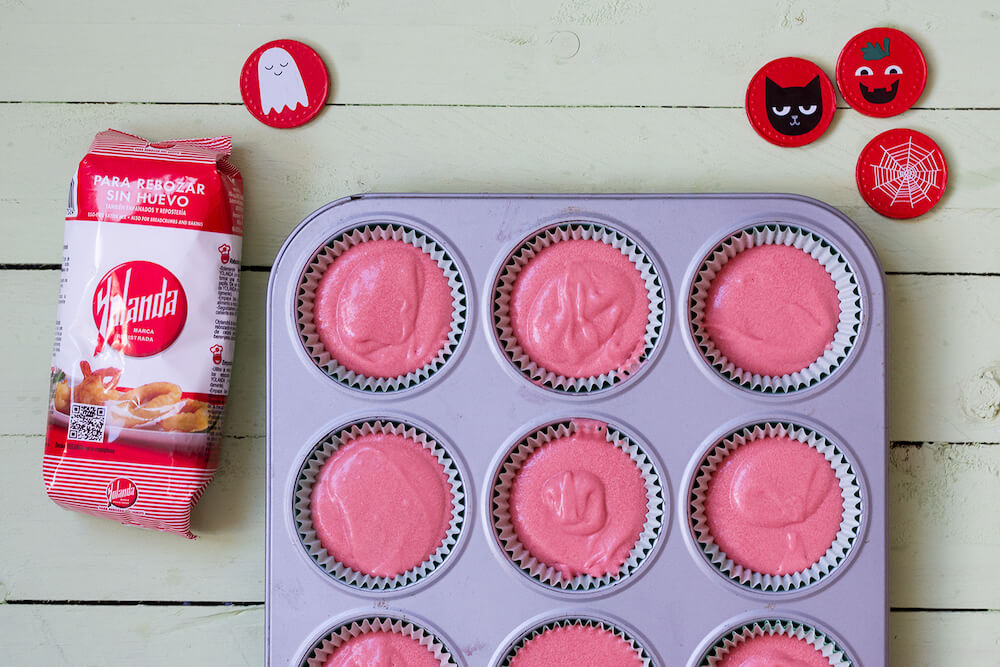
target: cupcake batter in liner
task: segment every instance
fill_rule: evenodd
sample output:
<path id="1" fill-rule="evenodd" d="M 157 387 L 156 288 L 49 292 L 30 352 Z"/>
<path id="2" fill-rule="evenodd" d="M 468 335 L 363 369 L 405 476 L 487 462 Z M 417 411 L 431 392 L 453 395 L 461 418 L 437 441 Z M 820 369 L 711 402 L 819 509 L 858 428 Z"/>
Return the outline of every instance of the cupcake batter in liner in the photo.
<path id="1" fill-rule="evenodd" d="M 339 647 L 354 638 L 367 633 L 380 632 L 391 632 L 410 638 L 427 648 L 429 655 L 438 661 L 442 667 L 457 667 L 457 663 L 451 652 L 438 637 L 427 630 L 412 622 L 389 616 L 373 616 L 348 621 L 333 628 L 317 641 L 301 660 L 300 667 L 323 667 Z"/>
<path id="2" fill-rule="evenodd" d="M 433 437 L 419 428 L 403 422 L 384 419 L 360 420 L 338 428 L 316 445 L 303 462 L 296 484 L 293 502 L 293 515 L 299 539 L 306 552 L 322 571 L 335 580 L 364 591 L 385 592 L 395 590 L 417 583 L 437 570 L 446 560 L 456 545 L 464 525 L 466 512 L 465 491 L 461 474 L 454 459 Z M 424 562 L 400 574 L 389 577 L 367 574 L 351 568 L 338 561 L 322 544 L 313 521 L 311 510 L 312 493 L 317 477 L 325 464 L 339 448 L 362 436 L 371 434 L 392 434 L 412 440 L 430 452 L 442 466 L 449 482 L 452 504 L 451 519 L 442 543 Z"/>
<path id="3" fill-rule="evenodd" d="M 520 636 L 510 647 L 494 667 L 510 667 L 512 661 L 520 650 L 532 640 L 551 630 L 562 628 L 575 627 L 594 628 L 608 632 L 621 639 L 634 651 L 637 658 L 636 662 L 644 667 L 651 667 L 654 663 L 651 657 L 645 648 L 625 630 L 610 622 L 596 618 L 572 616 L 546 622 L 534 627 Z"/>
<path id="4" fill-rule="evenodd" d="M 602 390 L 620 383 L 635 373 L 651 356 L 663 330 L 665 299 L 660 278 L 650 258 L 637 244 L 623 233 L 601 224 L 581 221 L 561 223 L 534 233 L 518 246 L 502 266 L 495 280 L 493 289 L 492 322 L 496 338 L 503 353 L 519 372 L 535 384 L 564 393 L 579 394 Z M 639 273 L 648 297 L 649 313 L 641 344 L 625 366 L 597 375 L 586 377 L 568 377 L 544 368 L 531 359 L 517 339 L 511 320 L 510 305 L 515 283 L 523 268 L 544 249 L 560 242 L 569 240 L 592 240 L 606 244 L 618 250 L 632 262 Z"/>
<path id="5" fill-rule="evenodd" d="M 863 317 L 861 294 L 857 279 L 843 255 L 821 237 L 807 230 L 784 224 L 764 224 L 745 229 L 727 238 L 713 249 L 696 274 L 690 291 L 689 306 L 690 329 L 697 347 L 704 358 L 721 376 L 734 384 L 762 393 L 781 394 L 797 391 L 813 386 L 830 376 L 847 358 L 858 339 Z M 833 339 L 828 348 L 812 363 L 798 371 L 782 375 L 761 375 L 738 367 L 717 348 L 705 325 L 705 311 L 713 281 L 725 264 L 742 252 L 763 245 L 780 245 L 797 248 L 814 259 L 825 268 L 837 290 L 840 307 L 840 313 Z"/>
<path id="6" fill-rule="evenodd" d="M 698 667 L 714 667 L 722 663 L 727 655 L 736 647 L 756 637 L 782 635 L 804 641 L 825 657 L 831 667 L 852 667 L 854 664 L 843 649 L 832 639 L 819 630 L 807 624 L 786 619 L 773 618 L 757 620 L 744 624 L 729 631 L 715 642 L 698 663 Z"/>
<path id="7" fill-rule="evenodd" d="M 490 495 L 490 515 L 494 537 L 502 551 L 512 563 L 535 582 L 555 590 L 581 592 L 595 592 L 624 580 L 633 574 L 648 557 L 661 533 L 666 502 L 658 474 L 652 461 L 635 442 L 614 427 L 594 420 L 576 419 L 556 422 L 540 427 L 518 441 L 501 463 L 494 475 Z M 596 426 L 603 427 L 606 440 L 629 456 L 641 475 L 646 491 L 646 514 L 640 535 L 617 572 L 598 576 L 582 573 L 570 578 L 564 577 L 559 568 L 541 561 L 522 544 L 511 517 L 510 496 L 512 485 L 523 464 L 534 452 L 553 441 L 579 433 L 582 428 Z"/>
<path id="8" fill-rule="evenodd" d="M 297 328 L 303 344 L 312 361 L 328 375 L 346 386 L 374 393 L 383 393 L 404 390 L 421 384 L 438 372 L 454 354 L 465 331 L 467 317 L 468 301 L 465 284 L 457 264 L 443 247 L 427 234 L 411 227 L 396 223 L 380 222 L 356 226 L 339 233 L 316 252 L 304 271 L 297 293 Z M 351 370 L 334 358 L 323 344 L 313 315 L 317 291 L 323 276 L 336 259 L 351 248 L 372 240 L 391 240 L 407 243 L 423 251 L 441 268 L 450 287 L 452 302 L 452 320 L 443 346 L 431 360 L 414 371 L 391 377 L 373 377 Z"/>
<path id="9" fill-rule="evenodd" d="M 702 460 L 694 474 L 689 495 L 691 500 L 688 509 L 690 530 L 702 554 L 712 567 L 728 578 L 751 590 L 766 592 L 786 592 L 801 589 L 823 579 L 835 571 L 855 547 L 861 527 L 863 512 L 860 483 L 851 465 L 838 448 L 813 430 L 790 423 L 766 422 L 745 427 L 728 436 L 712 447 Z M 782 575 L 774 575 L 755 571 L 736 563 L 720 547 L 712 536 L 706 512 L 706 502 L 712 477 L 727 456 L 741 446 L 762 438 L 788 438 L 805 444 L 822 454 L 835 473 L 843 503 L 843 512 L 839 529 L 831 545 L 819 559 L 806 569 Z"/>

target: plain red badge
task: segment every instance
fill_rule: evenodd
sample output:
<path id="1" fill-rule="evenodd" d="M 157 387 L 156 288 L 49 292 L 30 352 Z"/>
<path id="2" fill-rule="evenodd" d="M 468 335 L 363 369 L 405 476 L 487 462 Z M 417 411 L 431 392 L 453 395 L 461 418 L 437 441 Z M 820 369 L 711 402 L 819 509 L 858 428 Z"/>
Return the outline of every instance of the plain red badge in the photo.
<path id="1" fill-rule="evenodd" d="M 255 50 L 245 62 L 241 73 L 240 86 L 244 104 L 253 116 L 266 125 L 277 128 L 297 127 L 309 121 L 323 108 L 329 92 L 329 75 L 324 63 L 317 53 L 305 44 L 293 40 L 283 39 L 266 43 Z"/>
<path id="2" fill-rule="evenodd" d="M 918 217 L 933 207 L 941 198 L 945 190 L 947 181 L 947 166 L 942 152 L 936 143 L 924 134 L 910 129 L 901 128 L 887 131 L 877 136 L 863 149 L 857 163 L 856 176 L 859 191 L 866 203 L 878 213 L 891 218 L 902 219 Z"/>
<path id="3" fill-rule="evenodd" d="M 762 67 L 753 77 L 747 89 L 745 103 L 746 113 L 751 124 L 758 134 L 770 142 L 780 146 L 791 147 L 803 146 L 818 139 L 828 127 L 836 110 L 836 100 L 834 88 L 826 74 L 813 62 L 799 58 L 787 57 L 771 61 Z"/>
<path id="4" fill-rule="evenodd" d="M 850 40 L 841 52 L 837 63 L 836 78 L 840 92 L 850 106 L 864 114 L 877 117 L 887 117 L 899 114 L 910 108 L 922 94 L 927 80 L 927 68 L 924 56 L 919 46 L 905 33 L 896 29 L 880 27 L 863 31 Z"/>

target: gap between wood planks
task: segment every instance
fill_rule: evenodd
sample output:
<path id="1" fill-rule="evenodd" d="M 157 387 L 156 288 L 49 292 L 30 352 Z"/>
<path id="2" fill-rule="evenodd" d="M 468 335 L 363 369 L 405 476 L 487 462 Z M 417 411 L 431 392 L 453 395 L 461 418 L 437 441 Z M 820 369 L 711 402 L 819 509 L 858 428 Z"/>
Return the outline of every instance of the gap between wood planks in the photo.
<path id="1" fill-rule="evenodd" d="M 968 277 L 1000 277 L 1000 272 L 944 272 L 922 271 L 886 271 L 884 275 L 891 276 Z M 60 265 L 55 263 L 0 263 L 0 270 L 33 271 L 53 271 L 60 270 Z M 263 273 L 270 272 L 272 267 L 267 265 L 241 265 L 241 271 Z"/>
<path id="2" fill-rule="evenodd" d="M 645 104 L 626 105 L 616 104 L 517 104 L 433 103 L 344 103 L 328 102 L 323 107 L 358 108 L 482 108 L 527 109 L 699 109 L 742 110 L 745 106 L 715 105 L 667 105 Z M 193 102 L 171 101 L 110 101 L 88 100 L 0 100 L 0 105 L 34 104 L 39 105 L 125 105 L 220 106 L 244 106 L 243 102 Z M 911 110 L 926 111 L 1000 111 L 1000 107 L 985 106 L 935 107 L 924 107 L 912 106 Z M 848 111 L 852 109 L 847 105 L 837 105 L 836 110 Z"/>

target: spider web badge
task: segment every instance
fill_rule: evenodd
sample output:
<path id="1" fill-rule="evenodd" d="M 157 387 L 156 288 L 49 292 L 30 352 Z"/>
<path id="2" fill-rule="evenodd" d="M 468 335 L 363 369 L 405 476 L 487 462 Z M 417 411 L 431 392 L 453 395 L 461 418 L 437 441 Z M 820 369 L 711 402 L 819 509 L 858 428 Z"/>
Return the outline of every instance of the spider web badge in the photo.
<path id="1" fill-rule="evenodd" d="M 942 152 L 936 143 L 924 134 L 908 129 L 894 129 L 878 135 L 863 150 L 857 163 L 856 176 L 860 193 L 868 205 L 877 212 L 888 217 L 900 219 L 914 218 L 927 212 L 940 200 L 945 190 L 947 179 L 947 166 Z"/>

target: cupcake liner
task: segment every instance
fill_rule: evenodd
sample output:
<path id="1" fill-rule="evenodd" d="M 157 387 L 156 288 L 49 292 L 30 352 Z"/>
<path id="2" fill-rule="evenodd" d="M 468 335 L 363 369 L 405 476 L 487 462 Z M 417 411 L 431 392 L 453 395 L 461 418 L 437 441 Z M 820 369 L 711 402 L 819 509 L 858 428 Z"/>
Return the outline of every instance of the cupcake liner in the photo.
<path id="1" fill-rule="evenodd" d="M 852 667 L 854 663 L 837 643 L 818 629 L 803 623 L 784 619 L 774 618 L 753 621 L 734 628 L 718 639 L 700 660 L 699 667 L 712 667 L 720 663 L 735 646 L 755 637 L 762 636 L 785 635 L 806 641 L 820 652 L 828 660 L 831 667 Z"/>
<path id="2" fill-rule="evenodd" d="M 797 590 L 818 582 L 836 570 L 851 552 L 858 539 L 863 513 L 860 483 L 851 465 L 838 448 L 813 430 L 790 423 L 768 422 L 745 427 L 721 440 L 706 454 L 695 472 L 689 495 L 689 525 L 696 543 L 706 560 L 720 573 L 750 590 L 766 592 L 785 592 Z M 707 494 L 711 478 L 727 455 L 746 443 L 766 437 L 786 437 L 806 444 L 820 452 L 833 468 L 839 484 L 843 501 L 843 512 L 840 528 L 831 546 L 821 558 L 809 568 L 798 572 L 782 575 L 763 574 L 734 563 L 716 543 L 711 534 L 705 510 Z"/>
<path id="3" fill-rule="evenodd" d="M 301 340 L 309 356 L 319 368 L 343 385 L 368 392 L 383 393 L 404 390 L 422 383 L 438 372 L 453 355 L 465 331 L 467 316 L 467 295 L 463 278 L 456 262 L 438 242 L 423 232 L 401 224 L 385 222 L 365 224 L 347 229 L 330 240 L 318 250 L 308 264 L 301 278 L 296 299 L 297 326 Z M 370 240 L 395 240 L 410 244 L 428 254 L 444 272 L 451 290 L 453 315 L 447 340 L 434 359 L 415 371 L 393 377 L 371 377 L 348 369 L 331 356 L 320 339 L 314 320 L 313 310 L 316 290 L 322 277 L 331 264 L 350 248 Z"/>
<path id="4" fill-rule="evenodd" d="M 494 282 L 492 313 L 494 334 L 503 353 L 519 372 L 534 383 L 563 393 L 578 394 L 602 390 L 615 385 L 630 377 L 651 355 L 663 331 L 665 299 L 660 278 L 649 256 L 631 239 L 623 233 L 601 224 L 589 222 L 568 222 L 546 228 L 531 235 L 516 248 L 502 266 Z M 644 337 L 643 349 L 633 363 L 627 368 L 613 370 L 601 375 L 581 378 L 563 376 L 543 368 L 533 361 L 518 343 L 511 325 L 509 310 L 510 299 L 514 284 L 523 267 L 543 249 L 561 241 L 582 239 L 600 241 L 617 249 L 630 259 L 639 271 L 647 289 L 650 311 Z"/>
<path id="5" fill-rule="evenodd" d="M 578 420 L 564 420 L 536 429 L 517 443 L 504 459 L 494 476 L 491 497 L 491 513 L 493 533 L 504 554 L 524 573 L 538 583 L 557 590 L 587 592 L 599 590 L 628 578 L 640 567 L 650 553 L 662 529 L 665 504 L 663 489 L 653 462 L 635 442 L 612 426 L 604 424 L 607 441 L 627 453 L 639 469 L 646 487 L 647 507 L 646 519 L 641 534 L 617 574 L 606 574 L 598 578 L 584 573 L 570 579 L 563 578 L 557 569 L 540 561 L 529 552 L 519 540 L 510 515 L 509 496 L 511 486 L 524 461 L 535 451 L 550 441 L 575 434 L 582 427 Z"/>
<path id="6" fill-rule="evenodd" d="M 528 642 L 549 630 L 578 625 L 584 627 L 593 627 L 610 632 L 627 642 L 640 658 L 644 667 L 650 667 L 654 664 L 652 658 L 643 645 L 623 629 L 612 623 L 596 618 L 572 616 L 543 623 L 532 628 L 517 638 L 496 664 L 496 667 L 508 667 L 515 656 Z"/>
<path id="7" fill-rule="evenodd" d="M 414 584 L 437 570 L 445 561 L 456 545 L 464 525 L 466 513 L 465 492 L 463 481 L 455 460 L 434 438 L 419 428 L 403 422 L 383 419 L 371 419 L 352 423 L 336 429 L 314 447 L 303 463 L 297 479 L 293 503 L 293 513 L 299 539 L 310 558 L 331 578 L 361 590 L 386 592 Z M 310 503 L 315 480 L 326 461 L 342 446 L 359 437 L 375 433 L 393 434 L 414 440 L 432 453 L 442 465 L 450 483 L 453 506 L 451 520 L 442 544 L 427 560 L 406 572 L 390 577 L 374 576 L 357 571 L 341 563 L 324 548 L 315 530 L 311 515 Z"/>
<path id="8" fill-rule="evenodd" d="M 861 292 L 856 276 L 844 256 L 829 243 L 815 233 L 793 226 L 781 224 L 767 224 L 747 228 L 728 237 L 713 249 L 695 275 L 689 298 L 689 323 L 694 340 L 703 357 L 722 377 L 737 385 L 763 393 L 783 394 L 811 387 L 827 378 L 845 361 L 858 339 L 863 317 Z M 712 281 L 726 263 L 740 252 L 760 245 L 783 245 L 798 248 L 818 261 L 831 276 L 837 289 L 840 303 L 840 317 L 831 347 L 807 367 L 794 373 L 778 376 L 754 374 L 736 366 L 716 348 L 704 325 L 704 310 Z"/>
<path id="9" fill-rule="evenodd" d="M 410 621 L 388 616 L 371 616 L 348 621 L 333 628 L 317 641 L 309 650 L 300 663 L 300 667 L 321 667 L 340 646 L 354 637 L 367 633 L 380 631 L 397 633 L 410 637 L 429 649 L 442 666 L 455 667 L 457 663 L 448 647 L 434 634 Z"/>

